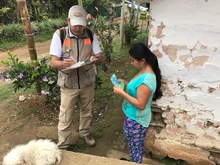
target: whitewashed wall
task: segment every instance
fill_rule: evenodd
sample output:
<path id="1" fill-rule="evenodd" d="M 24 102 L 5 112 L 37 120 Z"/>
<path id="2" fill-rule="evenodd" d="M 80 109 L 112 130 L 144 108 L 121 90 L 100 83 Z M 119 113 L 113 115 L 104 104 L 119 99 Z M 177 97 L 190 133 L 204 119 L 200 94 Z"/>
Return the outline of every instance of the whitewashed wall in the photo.
<path id="1" fill-rule="evenodd" d="M 199 117 L 220 122 L 220 43 L 220 0 L 155 0 L 151 2 L 151 9 L 150 14 L 152 18 L 150 33 L 150 44 L 152 44 L 151 48 L 158 56 L 163 78 L 169 80 L 167 84 L 168 90 L 166 94 L 157 104 L 163 107 L 170 106 L 168 107 L 187 110 L 199 110 L 201 113 Z"/>
<path id="2" fill-rule="evenodd" d="M 220 63 L 220 0 L 153 0 L 150 4 L 150 17 L 151 15 L 150 28 L 149 45 L 151 50 L 157 55 L 164 80 L 163 86 L 164 92 L 164 96 L 156 102 L 156 105 L 163 109 L 163 117 L 166 124 L 165 129 L 156 137 L 161 139 L 168 137 L 182 144 L 193 145 L 200 147 L 208 151 L 214 148 L 220 150 Z"/>

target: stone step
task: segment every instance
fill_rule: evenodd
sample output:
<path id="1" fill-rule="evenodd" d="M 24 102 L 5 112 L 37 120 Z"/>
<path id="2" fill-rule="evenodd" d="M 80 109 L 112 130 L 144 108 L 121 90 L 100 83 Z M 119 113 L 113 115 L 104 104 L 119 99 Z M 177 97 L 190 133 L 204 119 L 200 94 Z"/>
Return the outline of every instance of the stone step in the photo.
<path id="1" fill-rule="evenodd" d="M 110 158 L 97 156 L 85 154 L 73 152 L 67 151 L 62 151 L 63 155 L 62 156 L 62 160 L 60 164 L 58 165 L 134 165 L 138 163 L 134 163 L 126 161 L 119 160 L 114 158 Z"/>
<path id="2" fill-rule="evenodd" d="M 58 165 L 115 165 L 113 164 L 120 165 L 133 165 L 137 164 L 137 163 L 120 160 L 121 157 L 129 159 L 129 155 L 120 151 L 115 150 L 111 150 L 109 151 L 108 152 L 107 157 L 104 157 L 86 154 L 74 152 L 66 151 L 62 151 L 62 160 L 60 164 Z M 165 165 L 161 163 L 159 163 L 151 159 L 145 158 L 144 157 L 142 164 L 149 165 Z"/>

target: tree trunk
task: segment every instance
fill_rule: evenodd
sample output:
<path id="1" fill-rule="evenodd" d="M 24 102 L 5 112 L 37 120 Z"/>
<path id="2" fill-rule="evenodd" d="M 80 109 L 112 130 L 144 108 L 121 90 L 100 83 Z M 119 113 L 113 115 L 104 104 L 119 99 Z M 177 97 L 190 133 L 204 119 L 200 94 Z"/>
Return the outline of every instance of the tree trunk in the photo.
<path id="1" fill-rule="evenodd" d="M 121 11 L 121 15 L 120 19 L 121 17 L 120 28 L 120 38 L 119 49 L 121 50 L 123 45 L 124 33 L 124 24 L 125 14 L 124 16 L 125 12 L 125 6 L 123 1 L 122 4 Z"/>
<path id="2" fill-rule="evenodd" d="M 37 55 L 35 47 L 34 38 L 32 31 L 29 15 L 26 3 L 26 0 L 17 0 L 17 3 L 18 9 L 20 13 L 21 18 L 24 30 L 24 33 L 26 37 L 26 42 L 27 40 L 28 48 L 31 61 L 32 60 L 37 60 Z M 36 86 L 36 90 L 39 95 L 41 92 L 41 87 L 38 83 Z M 36 67 L 35 65 L 34 67 Z"/>

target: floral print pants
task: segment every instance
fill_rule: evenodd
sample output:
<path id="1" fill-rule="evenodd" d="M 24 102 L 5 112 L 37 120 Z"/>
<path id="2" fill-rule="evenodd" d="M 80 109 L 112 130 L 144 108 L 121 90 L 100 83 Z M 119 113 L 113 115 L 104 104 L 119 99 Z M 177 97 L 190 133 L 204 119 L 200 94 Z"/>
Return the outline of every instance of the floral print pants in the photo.
<path id="1" fill-rule="evenodd" d="M 147 129 L 148 128 L 144 127 L 135 121 L 127 117 L 125 117 L 124 122 L 123 129 L 124 135 L 127 141 L 128 145 L 130 149 L 130 161 L 138 163 L 142 163 L 142 159 L 144 151 L 144 139 Z"/>

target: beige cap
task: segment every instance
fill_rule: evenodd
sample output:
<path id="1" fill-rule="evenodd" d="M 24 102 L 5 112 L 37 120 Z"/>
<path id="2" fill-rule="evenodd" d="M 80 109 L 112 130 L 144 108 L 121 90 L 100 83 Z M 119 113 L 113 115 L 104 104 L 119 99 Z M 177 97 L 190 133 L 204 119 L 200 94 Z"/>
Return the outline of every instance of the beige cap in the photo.
<path id="1" fill-rule="evenodd" d="M 70 20 L 70 22 L 72 26 L 79 25 L 86 26 L 86 13 L 85 9 L 81 6 L 77 5 L 73 6 L 69 9 L 68 17 Z"/>

